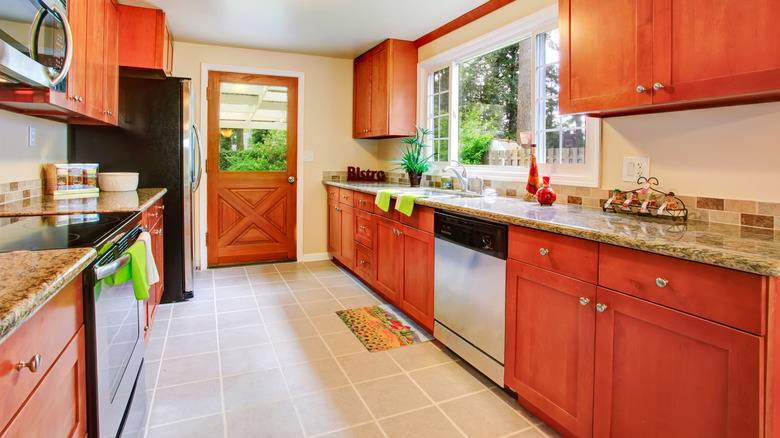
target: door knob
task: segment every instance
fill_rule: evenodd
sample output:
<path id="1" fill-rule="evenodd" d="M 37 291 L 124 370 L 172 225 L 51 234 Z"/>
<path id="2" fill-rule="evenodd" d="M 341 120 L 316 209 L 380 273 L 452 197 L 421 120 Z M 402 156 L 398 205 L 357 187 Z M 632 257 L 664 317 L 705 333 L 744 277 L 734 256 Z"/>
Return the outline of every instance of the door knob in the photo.
<path id="1" fill-rule="evenodd" d="M 17 370 L 20 371 L 25 368 L 28 368 L 31 372 L 35 373 L 40 368 L 41 364 L 41 357 L 39 354 L 32 357 L 29 361 L 25 362 L 26 361 L 20 361 L 16 366 Z"/>
<path id="2" fill-rule="evenodd" d="M 288 182 L 292 184 L 293 183 L 294 183 L 296 179 L 295 178 L 294 176 L 289 176 L 288 178 Z"/>
<path id="3" fill-rule="evenodd" d="M 636 92 L 638 93 L 642 93 L 648 90 L 644 87 L 645 86 L 640 85 L 636 87 Z"/>

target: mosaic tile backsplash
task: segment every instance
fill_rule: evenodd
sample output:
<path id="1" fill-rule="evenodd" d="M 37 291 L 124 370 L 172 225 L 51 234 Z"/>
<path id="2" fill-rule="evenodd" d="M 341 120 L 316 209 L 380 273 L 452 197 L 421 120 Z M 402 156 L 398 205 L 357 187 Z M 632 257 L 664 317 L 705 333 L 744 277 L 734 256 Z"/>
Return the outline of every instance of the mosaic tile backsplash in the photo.
<path id="1" fill-rule="evenodd" d="M 43 192 L 43 179 L 34 179 L 32 180 L 28 180 L 6 183 L 0 183 L 0 204 L 27 199 L 34 197 L 41 196 Z"/>
<path id="2" fill-rule="evenodd" d="M 718 198 L 677 195 L 685 204 L 689 211 L 689 220 L 721 223 L 780 230 L 780 203 L 726 199 Z M 596 208 L 601 208 L 610 196 L 612 190 L 560 185 L 550 185 L 557 193 L 557 203 L 575 204 Z M 492 180 L 485 179 L 485 186 L 495 189 L 499 196 L 516 197 L 522 198 L 525 193 L 525 182 Z M 403 172 L 389 172 L 386 183 L 393 184 L 409 184 L 409 178 Z M 323 173 L 323 180 L 334 181 L 346 181 L 347 177 L 346 171 L 327 171 Z M 424 175 L 421 185 L 428 187 L 441 188 L 441 175 Z M 459 183 L 456 178 L 452 178 L 454 188 L 459 189 Z M 475 184 L 475 180 L 471 179 L 469 184 Z"/>

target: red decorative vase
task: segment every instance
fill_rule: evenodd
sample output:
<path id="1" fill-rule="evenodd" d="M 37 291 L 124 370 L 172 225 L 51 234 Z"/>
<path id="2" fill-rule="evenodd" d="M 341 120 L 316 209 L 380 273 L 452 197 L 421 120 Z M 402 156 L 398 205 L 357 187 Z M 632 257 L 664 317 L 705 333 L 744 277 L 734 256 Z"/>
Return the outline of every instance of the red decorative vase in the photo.
<path id="1" fill-rule="evenodd" d="M 543 187 L 538 190 L 536 194 L 537 201 L 543 206 L 551 206 L 555 201 L 557 196 L 555 192 L 550 186 L 549 182 L 550 180 L 550 176 L 543 176 Z"/>

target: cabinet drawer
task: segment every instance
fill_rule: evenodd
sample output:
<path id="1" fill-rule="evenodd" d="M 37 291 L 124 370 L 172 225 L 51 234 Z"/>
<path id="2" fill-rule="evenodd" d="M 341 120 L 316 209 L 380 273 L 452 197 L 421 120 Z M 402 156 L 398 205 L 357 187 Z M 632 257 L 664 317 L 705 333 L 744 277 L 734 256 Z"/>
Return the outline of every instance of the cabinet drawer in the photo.
<path id="1" fill-rule="evenodd" d="M 355 244 L 355 269 L 357 274 L 366 282 L 371 283 L 375 275 L 374 251 L 371 250 L 359 244 Z"/>
<path id="2" fill-rule="evenodd" d="M 328 196 L 328 199 L 337 201 L 340 199 L 339 195 L 341 190 L 337 187 L 328 185 L 326 188 Z"/>
<path id="3" fill-rule="evenodd" d="M 602 244 L 599 253 L 599 285 L 736 328 L 760 335 L 766 334 L 766 300 L 768 281 L 765 277 L 728 269 L 625 248 Z"/>
<path id="4" fill-rule="evenodd" d="M 0 386 L 3 390 L 0 400 L 0 425 L 5 425 L 17 411 L 71 340 L 83 323 L 82 292 L 81 276 L 78 276 L 61 290 L 47 303 L 0 345 L 0 356 L 3 360 L 0 364 Z M 36 355 L 41 355 L 41 365 L 35 373 L 26 368 L 18 371 L 15 366 L 21 361 L 28 361 Z"/>
<path id="5" fill-rule="evenodd" d="M 374 215 L 362 211 L 356 210 L 355 213 L 355 233 L 354 237 L 355 241 L 370 249 L 374 248 Z"/>
<path id="6" fill-rule="evenodd" d="M 347 190 L 342 188 L 339 191 L 339 195 L 338 199 L 340 203 L 345 204 L 352 205 L 353 201 L 352 199 L 353 193 L 351 190 Z"/>
<path id="7" fill-rule="evenodd" d="M 362 210 L 372 213 L 374 212 L 375 199 L 375 195 L 368 194 L 355 191 L 357 192 L 353 192 L 353 206 Z"/>
<path id="8" fill-rule="evenodd" d="M 535 266 L 595 284 L 598 276 L 598 243 L 582 239 L 515 226 L 509 226 L 509 236 L 508 257 Z"/>
<path id="9" fill-rule="evenodd" d="M 404 214 L 399 214 L 400 222 L 404 224 L 433 234 L 434 224 L 434 209 L 429 207 L 419 206 L 420 205 L 414 207 L 413 212 L 411 216 L 407 216 Z"/>

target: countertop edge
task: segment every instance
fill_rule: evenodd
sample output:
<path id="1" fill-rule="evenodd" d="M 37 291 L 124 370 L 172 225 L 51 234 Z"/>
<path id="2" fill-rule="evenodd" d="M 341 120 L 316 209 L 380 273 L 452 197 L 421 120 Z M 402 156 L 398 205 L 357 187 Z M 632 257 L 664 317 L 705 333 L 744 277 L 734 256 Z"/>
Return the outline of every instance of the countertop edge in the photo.
<path id="1" fill-rule="evenodd" d="M 414 203 L 450 212 L 470 215 L 534 229 L 623 247 L 731 269 L 737 270 L 754 274 L 775 277 L 780 277 L 780 261 L 773 261 L 746 253 L 724 250 L 714 250 L 681 242 L 674 244 L 650 242 L 646 240 L 626 237 L 595 230 L 584 229 L 565 225 L 547 222 L 543 220 L 520 217 L 461 206 L 453 206 L 443 202 L 438 202 L 430 198 L 417 198 Z M 329 185 L 370 194 L 374 194 L 382 188 L 378 184 L 375 190 L 367 187 L 359 187 L 347 183 L 331 181 L 323 181 L 323 185 Z M 525 202 L 518 198 L 517 202 Z"/>
<path id="2" fill-rule="evenodd" d="M 81 274 L 84 268 L 97 257 L 97 252 L 92 248 L 76 248 L 68 251 L 82 250 L 84 254 L 75 262 L 66 268 L 64 272 L 57 272 L 53 279 L 40 282 L 30 286 L 24 290 L 24 296 L 17 300 L 13 307 L 4 317 L 0 318 L 0 343 L 2 343 L 41 308 L 67 284 Z M 45 253 L 53 251 L 35 251 L 37 253 Z M 21 251 L 18 253 L 29 253 L 33 251 Z"/>
<path id="3" fill-rule="evenodd" d="M 48 215 L 82 214 L 120 212 L 129 212 L 144 211 L 167 193 L 167 188 L 140 188 L 135 191 L 138 199 L 134 203 L 130 202 L 125 206 L 120 202 L 115 205 L 106 205 L 99 202 L 96 207 L 79 208 L 78 204 L 70 202 L 65 210 L 56 209 L 48 204 L 54 202 L 52 195 L 44 195 L 4 204 L 0 204 L 0 216 L 13 217 Z M 105 192 L 100 192 L 107 198 L 116 197 L 129 192 Z M 75 198 L 76 202 L 81 198 Z"/>

